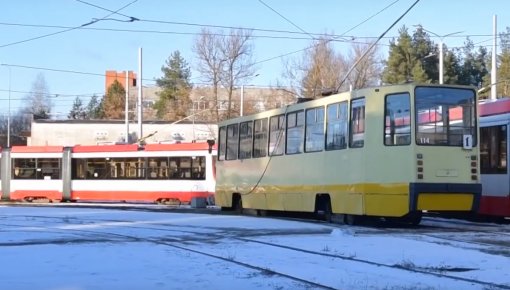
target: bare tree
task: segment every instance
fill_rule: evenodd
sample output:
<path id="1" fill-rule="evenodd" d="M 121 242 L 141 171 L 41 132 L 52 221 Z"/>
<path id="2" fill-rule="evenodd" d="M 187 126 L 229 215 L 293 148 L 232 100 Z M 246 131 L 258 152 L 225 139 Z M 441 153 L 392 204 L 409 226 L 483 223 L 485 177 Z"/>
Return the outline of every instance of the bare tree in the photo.
<path id="1" fill-rule="evenodd" d="M 216 121 L 220 121 L 221 117 L 218 105 L 220 101 L 218 89 L 222 84 L 227 91 L 227 103 L 226 118 L 232 117 L 232 102 L 233 90 L 242 82 L 247 80 L 255 74 L 252 58 L 253 48 L 251 41 L 251 31 L 240 29 L 231 30 L 230 34 L 226 36 L 220 31 L 214 33 L 207 29 L 202 29 L 201 33 L 196 39 L 193 48 L 198 60 L 197 69 L 201 74 L 203 80 L 211 84 L 213 92 L 214 112 Z"/>
<path id="2" fill-rule="evenodd" d="M 200 73 L 203 80 L 212 84 L 213 94 L 212 96 L 214 104 L 218 104 L 218 88 L 220 84 L 222 71 L 225 64 L 225 60 L 220 49 L 221 41 L 220 37 L 214 34 L 206 28 L 203 28 L 199 36 L 195 40 L 193 47 L 193 50 L 196 55 L 198 60 L 197 69 Z M 214 113 L 216 121 L 219 121 L 219 113 L 218 108 L 216 105 L 215 108 Z"/>
<path id="3" fill-rule="evenodd" d="M 32 84 L 30 93 L 25 96 L 25 100 L 26 106 L 24 110 L 26 113 L 33 114 L 34 118 L 39 119 L 45 119 L 49 118 L 53 104 L 51 97 L 49 93 L 49 89 L 45 79 L 44 74 L 39 73 L 36 78 Z"/>
<path id="4" fill-rule="evenodd" d="M 371 44 L 358 44 L 354 43 L 348 56 L 343 55 L 335 52 L 330 36 L 324 36 L 318 40 L 314 41 L 313 45 L 303 53 L 301 59 L 287 61 L 283 74 L 284 79 L 289 83 L 291 90 L 304 97 L 313 98 L 320 98 L 323 91 L 335 90 L 340 87 L 340 82 L 344 79 L 347 72 L 365 52 Z M 358 63 L 347 79 L 342 85 L 339 90 L 344 90 L 348 89 L 350 85 L 357 88 L 375 84 L 380 77 L 381 69 L 381 61 L 375 48 L 371 48 L 373 49 L 362 59 Z"/>
<path id="5" fill-rule="evenodd" d="M 339 84 L 342 71 L 346 71 L 343 58 L 335 53 L 330 39 L 326 35 L 318 40 L 314 41 L 310 48 L 305 51 L 300 59 L 296 60 L 292 60 L 285 65 L 284 77 L 289 81 L 293 91 L 304 97 L 312 98 L 316 98 L 320 97 L 323 90 L 335 88 Z"/>
<path id="6" fill-rule="evenodd" d="M 254 67 L 252 59 L 253 47 L 252 43 L 250 42 L 251 38 L 251 31 L 237 29 L 231 31 L 228 37 L 223 38 L 223 42 L 220 48 L 225 59 L 225 65 L 223 70 L 221 79 L 224 86 L 227 90 L 228 100 L 227 119 L 231 118 L 232 106 L 232 97 L 235 86 L 242 81 L 248 79 L 254 75 Z"/>
<path id="7" fill-rule="evenodd" d="M 343 64 L 341 56 L 336 55 L 330 41 L 328 39 L 322 38 L 318 42 L 311 50 L 309 53 L 309 57 L 305 56 L 302 69 L 304 73 L 304 76 L 301 81 L 302 85 L 302 95 L 313 98 L 320 97 L 323 90 L 334 88 L 339 82 L 340 73 L 343 69 Z"/>
<path id="8" fill-rule="evenodd" d="M 357 64 L 356 66 L 347 77 L 346 85 L 350 85 L 354 89 L 377 85 L 377 83 L 381 78 L 383 68 L 382 63 L 382 59 L 379 53 L 378 46 L 374 46 Z M 348 68 L 354 65 L 363 55 L 369 48 L 373 44 L 369 43 L 353 43 L 349 55 L 348 59 L 344 59 L 344 62 Z"/>

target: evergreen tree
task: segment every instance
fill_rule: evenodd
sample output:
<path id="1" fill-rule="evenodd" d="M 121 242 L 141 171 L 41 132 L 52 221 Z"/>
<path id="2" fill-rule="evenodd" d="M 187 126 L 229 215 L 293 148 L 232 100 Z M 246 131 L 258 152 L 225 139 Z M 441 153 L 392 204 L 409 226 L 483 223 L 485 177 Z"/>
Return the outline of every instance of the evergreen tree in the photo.
<path id="1" fill-rule="evenodd" d="M 103 119 L 105 115 L 102 106 L 103 102 L 103 98 L 99 99 L 96 95 L 93 95 L 88 104 L 86 108 L 86 118 L 89 119 Z"/>
<path id="2" fill-rule="evenodd" d="M 391 42 L 389 59 L 385 70 L 383 74 L 383 81 L 390 84 L 412 81 L 424 83 L 439 83 L 439 57 L 439 46 L 430 40 L 429 34 L 420 26 L 418 26 L 411 39 L 405 27 L 401 28 L 397 45 L 394 41 Z M 459 61 L 454 51 L 450 51 L 445 45 L 443 48 L 443 77 L 444 83 L 449 83 L 453 84 L 458 82 L 459 66 Z"/>
<path id="3" fill-rule="evenodd" d="M 165 66 L 162 66 L 161 71 L 163 72 L 163 76 L 155 81 L 162 91 L 158 93 L 159 98 L 156 102 L 154 106 L 157 112 L 157 117 L 166 120 L 176 120 L 181 119 L 187 116 L 191 103 L 189 96 L 192 88 L 192 85 L 190 81 L 191 73 L 188 63 L 182 58 L 179 51 L 174 51 L 168 59 Z"/>
<path id="4" fill-rule="evenodd" d="M 85 109 L 81 100 L 78 96 L 77 96 L 74 101 L 72 107 L 68 115 L 68 119 L 79 119 L 81 120 L 86 119 L 87 115 L 86 109 Z"/>
<path id="5" fill-rule="evenodd" d="M 122 84 L 116 80 L 110 86 L 107 91 L 106 95 L 103 100 L 102 108 L 104 112 L 105 118 L 110 119 L 119 119 L 123 118 L 125 109 L 125 96 L 126 92 Z"/>
<path id="6" fill-rule="evenodd" d="M 422 27 L 418 26 L 413 35 L 412 46 L 415 60 L 413 72 L 413 80 L 417 82 L 439 82 L 439 55 L 438 48 L 430 38 L 430 37 Z"/>
<path id="7" fill-rule="evenodd" d="M 463 47 L 459 54 L 459 59 L 462 59 L 459 62 L 458 79 L 456 84 L 469 85 L 480 87 L 483 85 L 486 80 L 486 77 L 488 73 L 487 62 L 488 58 L 487 51 L 484 47 L 479 47 L 478 51 L 476 51 L 473 43 L 468 37 Z"/>
<path id="8" fill-rule="evenodd" d="M 413 70 L 415 74 L 421 70 L 416 67 L 416 54 L 413 45 L 413 41 L 407 29 L 404 25 L 399 31 L 399 36 L 397 41 L 391 39 L 390 43 L 389 56 L 382 75 L 383 82 L 387 84 L 395 84 L 402 83 L 414 80 Z"/>
<path id="9" fill-rule="evenodd" d="M 500 34 L 500 42 L 501 52 L 498 57 L 498 61 L 499 65 L 497 73 L 498 79 L 498 95 L 506 97 L 510 96 L 510 27 L 506 27 L 506 32 Z"/>
<path id="10" fill-rule="evenodd" d="M 443 82 L 446 84 L 459 84 L 459 80 L 460 68 L 459 59 L 456 54 L 454 50 L 449 50 L 446 48 L 444 48 L 443 53 Z"/>

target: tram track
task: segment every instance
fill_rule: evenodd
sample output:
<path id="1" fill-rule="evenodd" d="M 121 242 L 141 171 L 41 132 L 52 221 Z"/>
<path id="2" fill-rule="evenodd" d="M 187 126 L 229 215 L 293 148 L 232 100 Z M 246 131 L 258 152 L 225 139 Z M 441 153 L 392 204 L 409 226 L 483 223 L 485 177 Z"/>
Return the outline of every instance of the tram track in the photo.
<path id="1" fill-rule="evenodd" d="M 86 237 L 86 239 L 82 238 L 72 239 L 67 238 L 59 240 L 51 239 L 36 241 L 32 241 L 25 243 L 13 242 L 0 244 L 0 246 L 18 246 L 44 244 L 64 244 L 90 242 L 145 242 L 169 247 L 204 256 L 258 271 L 262 274 L 271 276 L 275 275 L 281 277 L 303 284 L 304 288 L 309 289 L 313 287 L 313 289 L 339 289 L 331 286 L 308 280 L 264 267 L 236 260 L 231 257 L 226 257 L 195 249 L 178 244 L 193 241 L 205 241 L 202 239 L 196 239 L 183 241 L 179 240 L 170 241 L 153 238 L 149 238 L 112 232 L 97 231 L 78 229 L 66 229 L 59 232 L 69 234 L 70 231 Z M 96 235 L 102 237 L 113 237 L 118 239 L 103 239 L 96 240 L 90 239 L 90 235 Z M 129 227 L 132 228 L 169 231 L 165 229 L 146 227 Z M 41 226 L 39 228 L 56 232 L 54 227 Z M 230 236 L 218 236 L 216 233 L 215 238 L 218 239 L 233 238 Z M 203 234 L 203 232 L 197 232 L 184 231 L 188 233 Z M 17 227 L 18 225 L 1 224 L 7 226 Z M 60 224 L 67 224 L 64 221 Z M 54 217 L 47 217 L 53 219 Z"/>
<path id="2" fill-rule="evenodd" d="M 237 228 L 195 227 L 187 225 L 182 227 L 191 229 L 169 229 L 168 227 L 180 226 L 169 223 L 155 222 L 149 222 L 145 225 L 128 225 L 134 221 L 105 219 L 84 219 L 90 223 L 83 223 L 73 224 L 82 228 L 73 228 L 66 217 L 46 216 L 16 216 L 23 219 L 41 219 L 46 220 L 51 219 L 53 223 L 65 225 L 65 228 L 59 227 L 59 231 L 55 231 L 55 227 L 40 226 L 42 230 L 77 235 L 77 238 L 67 238 L 39 241 L 43 243 L 57 243 L 61 244 L 103 242 L 145 242 L 170 247 L 234 264 L 257 271 L 266 275 L 277 275 L 305 285 L 319 289 L 337 289 L 334 287 L 292 275 L 247 261 L 242 261 L 223 254 L 216 254 L 196 248 L 197 242 L 201 244 L 222 241 L 237 241 L 255 244 L 287 251 L 297 252 L 308 257 L 302 259 L 307 260 L 311 257 L 322 257 L 330 259 L 341 260 L 353 263 L 359 263 L 374 267 L 385 268 L 396 271 L 404 271 L 424 275 L 464 282 L 497 289 L 510 289 L 510 285 L 506 285 L 446 274 L 441 272 L 467 271 L 471 269 L 430 269 L 409 267 L 399 264 L 387 264 L 355 257 L 305 249 L 260 240 L 251 237 L 265 237 L 273 235 L 326 234 L 332 232 L 327 230 L 313 231 L 291 231 L 284 233 L 270 229 L 253 231 Z M 166 237 L 162 238 L 144 237 L 137 235 L 120 233 L 108 230 L 102 231 L 84 229 L 88 226 L 111 227 L 119 227 L 126 229 L 142 230 L 179 233 L 185 236 Z M 3 224 L 2 226 L 20 227 L 18 224 Z M 38 244 L 36 241 L 30 241 L 22 245 Z M 8 246 L 5 244 L 0 244 L 0 246 Z M 209 233 L 203 231 L 209 229 Z M 207 237 L 202 237 L 206 233 Z"/>

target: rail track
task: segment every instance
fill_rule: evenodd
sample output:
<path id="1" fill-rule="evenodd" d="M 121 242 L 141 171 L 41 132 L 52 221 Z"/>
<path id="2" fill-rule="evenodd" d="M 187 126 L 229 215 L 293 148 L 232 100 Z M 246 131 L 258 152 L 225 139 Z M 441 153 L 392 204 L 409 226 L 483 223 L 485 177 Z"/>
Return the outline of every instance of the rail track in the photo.
<path id="1" fill-rule="evenodd" d="M 72 244 L 106 242 L 145 242 L 169 247 L 223 261 L 257 271 L 264 275 L 278 276 L 301 284 L 304 288 L 323 289 L 338 289 L 334 284 L 312 281 L 305 276 L 297 276 L 276 267 L 241 257 L 235 257 L 229 254 L 210 247 L 202 249 L 204 245 L 241 242 L 254 247 L 266 247 L 260 249 L 261 253 L 267 251 L 271 252 L 278 251 L 283 255 L 290 252 L 300 256 L 299 261 L 317 261 L 326 260 L 332 264 L 364 265 L 363 268 L 385 269 L 392 272 L 396 275 L 400 272 L 411 272 L 419 276 L 431 276 L 441 279 L 455 280 L 470 285 L 477 285 L 494 289 L 510 289 L 509 285 L 501 284 L 464 277 L 457 276 L 452 273 L 474 270 L 466 268 L 418 268 L 413 265 L 397 264 L 389 264 L 342 254 L 296 247 L 272 242 L 265 239 L 272 236 L 325 235 L 336 229 L 349 227 L 338 225 L 321 223 L 328 228 L 316 230 L 254 230 L 239 228 L 229 228 L 182 225 L 176 224 L 169 221 L 139 221 L 116 219 L 96 219 L 80 217 L 28 215 L 21 215 L 14 217 L 0 215 L 1 228 L 15 228 L 19 230 L 42 230 L 46 233 L 67 234 L 71 237 L 33 240 L 21 242 L 0 243 L 0 246 L 19 246 L 39 244 Z M 370 228 L 358 228 L 360 233 L 371 234 L 384 234 L 409 232 L 410 228 L 392 228 L 388 229 Z M 424 232 L 434 230 L 426 226 L 413 228 L 412 231 L 423 231 L 422 235 L 430 238 L 441 239 L 448 239 Z M 28 219 L 38 223 L 37 227 L 23 228 L 21 222 Z M 150 237 L 135 234 L 141 231 L 152 233 Z M 134 233 L 119 233 L 120 228 L 124 231 L 128 229 Z M 318 223 L 310 220 L 302 220 L 307 223 Z M 45 226 L 50 221 L 54 226 Z M 164 232 L 163 236 L 157 235 Z"/>

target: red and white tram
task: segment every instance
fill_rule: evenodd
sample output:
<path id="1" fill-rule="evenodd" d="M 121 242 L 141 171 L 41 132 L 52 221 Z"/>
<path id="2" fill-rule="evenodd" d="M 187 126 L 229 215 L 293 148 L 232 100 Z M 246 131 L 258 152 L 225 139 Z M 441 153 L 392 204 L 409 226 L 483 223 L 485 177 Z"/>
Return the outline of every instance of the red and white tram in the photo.
<path id="1" fill-rule="evenodd" d="M 481 167 L 482 195 L 479 209 L 479 213 L 483 215 L 498 218 L 510 217 L 510 173 L 508 167 L 508 163 L 509 149 L 508 145 L 510 126 L 510 98 L 504 98 L 492 101 L 485 101 L 479 104 L 480 120 L 480 161 Z"/>
<path id="2" fill-rule="evenodd" d="M 211 198 L 214 194 L 215 182 L 214 166 L 216 149 L 212 143 L 182 143 L 178 144 L 148 144 L 144 146 L 132 145 L 103 145 L 64 147 L 58 146 L 16 146 L 2 150 L 2 200 L 9 200 L 90 201 L 119 201 L 177 203 L 189 203 L 193 197 Z"/>

